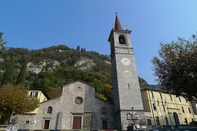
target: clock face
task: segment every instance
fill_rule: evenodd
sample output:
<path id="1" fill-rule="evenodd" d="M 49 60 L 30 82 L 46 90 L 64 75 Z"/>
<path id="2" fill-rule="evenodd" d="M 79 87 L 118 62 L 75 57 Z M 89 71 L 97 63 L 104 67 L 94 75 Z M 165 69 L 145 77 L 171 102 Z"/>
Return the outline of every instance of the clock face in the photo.
<path id="1" fill-rule="evenodd" d="M 130 78 L 132 75 L 130 71 L 126 70 L 124 71 L 123 72 L 123 76 L 126 78 Z"/>
<path id="2" fill-rule="evenodd" d="M 121 63 L 124 65 L 130 65 L 131 62 L 128 58 L 124 57 L 122 58 L 121 59 Z"/>

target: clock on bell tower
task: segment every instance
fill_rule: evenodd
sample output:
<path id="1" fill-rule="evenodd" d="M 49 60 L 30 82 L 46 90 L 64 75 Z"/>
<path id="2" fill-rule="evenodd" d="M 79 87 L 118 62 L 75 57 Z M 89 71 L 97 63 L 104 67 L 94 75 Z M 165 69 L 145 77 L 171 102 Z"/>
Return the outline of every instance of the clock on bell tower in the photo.
<path id="1" fill-rule="evenodd" d="M 115 24 L 116 25 L 112 28 L 108 41 L 110 42 L 111 50 L 111 55 L 110 53 L 111 59 L 112 76 L 113 88 L 113 96 L 115 108 L 115 112 L 117 120 L 118 129 L 125 130 L 126 130 L 128 126 L 129 126 L 131 121 L 127 118 L 129 112 L 133 111 L 138 112 L 139 116 L 143 117 L 143 109 L 144 111 L 141 95 L 136 66 L 134 57 L 133 48 L 131 43 L 130 36 L 131 31 L 127 29 L 123 30 L 117 15 L 116 13 Z"/>

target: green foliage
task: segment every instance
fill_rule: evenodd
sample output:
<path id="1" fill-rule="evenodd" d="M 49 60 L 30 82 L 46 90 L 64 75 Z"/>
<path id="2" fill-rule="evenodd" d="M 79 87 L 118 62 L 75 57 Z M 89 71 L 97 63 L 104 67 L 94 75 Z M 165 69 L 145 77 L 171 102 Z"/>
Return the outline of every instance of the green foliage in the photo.
<path id="1" fill-rule="evenodd" d="M 4 42 L 2 36 L 3 38 L 3 34 L 4 33 L 0 32 L 0 54 L 5 50 L 5 46 L 6 42 Z"/>
<path id="2" fill-rule="evenodd" d="M 17 79 L 16 84 L 16 85 L 20 85 L 25 86 L 25 79 L 26 75 L 27 61 L 26 59 L 23 55 L 22 59 L 23 63 L 22 61 L 22 66 Z"/>
<path id="3" fill-rule="evenodd" d="M 139 83 L 141 88 L 143 88 L 149 86 L 148 84 L 143 78 L 139 77 Z"/>
<path id="4" fill-rule="evenodd" d="M 37 78 L 34 80 L 33 84 L 33 88 L 37 88 L 43 90 L 44 92 L 48 92 L 49 90 L 50 82 L 50 78 L 48 77 L 50 77 L 50 73 L 46 72 L 42 72 L 40 73 L 39 73 Z M 47 75 L 48 73 L 49 75 L 49 76 Z"/>
<path id="5" fill-rule="evenodd" d="M 100 55 L 99 53 L 92 51 L 89 52 L 79 46 L 75 49 L 71 49 L 64 45 L 60 45 L 58 46 L 54 46 L 47 48 L 36 50 L 30 50 L 23 48 L 10 48 L 3 53 L 2 56 L 5 60 L 14 54 L 15 62 L 15 70 L 21 70 L 19 74 L 14 72 L 13 78 L 17 85 L 19 84 L 19 81 L 21 81 L 22 85 L 29 89 L 35 89 L 35 88 L 43 90 L 46 93 L 52 98 L 59 97 L 59 92 L 62 86 L 68 83 L 73 82 L 77 80 L 81 80 L 91 85 L 96 88 L 97 96 L 101 96 L 98 98 L 112 102 L 112 89 L 111 70 L 110 57 L 107 55 Z M 45 61 L 46 65 L 43 66 L 42 72 L 36 73 L 26 70 L 25 67 L 22 65 L 25 65 L 25 60 L 21 59 L 24 55 L 28 62 L 32 62 L 35 66 L 40 67 Z M 86 67 L 89 63 L 85 63 L 81 65 L 77 66 L 76 63 L 84 59 L 84 58 L 90 60 L 94 64 L 91 68 L 85 69 L 81 69 L 81 67 Z M 0 69 L 5 70 L 7 62 L 0 64 Z M 55 61 L 59 62 L 59 65 L 54 66 Z M 146 86 L 146 82 L 143 79 L 143 87 Z M 23 74 L 25 70 L 25 75 Z M 33 64 L 32 67 L 33 69 Z M 1 74 L 0 77 L 1 79 Z M 25 76 L 25 80 L 24 79 Z"/>
<path id="6" fill-rule="evenodd" d="M 161 44 L 161 49 L 159 50 L 159 54 L 160 58 L 156 57 L 153 58 L 152 62 L 153 62 L 155 74 L 158 78 L 158 82 L 168 90 L 172 91 L 178 96 L 180 95 L 190 100 L 194 98 L 196 99 L 197 97 L 197 93 L 196 95 L 197 89 L 197 60 L 197 39 L 195 35 L 190 39 L 192 40 L 186 40 L 183 38 L 178 38 L 178 40 L 177 41 L 173 41 L 170 43 L 165 44 Z"/>
<path id="7" fill-rule="evenodd" d="M 35 98 L 29 98 L 27 90 L 23 87 L 18 87 L 11 85 L 7 85 L 0 88 L 0 97 L 1 95 L 0 104 L 0 115 L 4 117 L 4 118 L 8 118 L 2 123 L 6 123 L 6 121 L 8 121 L 12 113 L 17 114 L 23 114 L 32 111 L 39 106 L 39 100 Z"/>
<path id="8" fill-rule="evenodd" d="M 13 77 L 15 64 L 14 63 L 14 58 L 15 57 L 11 56 L 10 60 L 7 64 L 6 70 L 2 81 L 1 84 L 1 85 L 12 84 L 13 84 Z"/>

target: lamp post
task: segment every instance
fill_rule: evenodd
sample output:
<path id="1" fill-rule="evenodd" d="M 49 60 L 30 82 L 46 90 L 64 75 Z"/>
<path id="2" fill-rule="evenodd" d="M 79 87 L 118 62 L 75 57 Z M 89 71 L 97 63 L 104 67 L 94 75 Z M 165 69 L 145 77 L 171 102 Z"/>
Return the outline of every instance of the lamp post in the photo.
<path id="1" fill-rule="evenodd" d="M 138 120 L 139 119 L 139 115 L 135 112 L 134 111 L 134 107 L 131 107 L 131 112 L 129 112 L 131 117 L 130 116 L 131 125 L 129 126 L 132 126 L 132 130 L 135 130 L 136 120 Z"/>

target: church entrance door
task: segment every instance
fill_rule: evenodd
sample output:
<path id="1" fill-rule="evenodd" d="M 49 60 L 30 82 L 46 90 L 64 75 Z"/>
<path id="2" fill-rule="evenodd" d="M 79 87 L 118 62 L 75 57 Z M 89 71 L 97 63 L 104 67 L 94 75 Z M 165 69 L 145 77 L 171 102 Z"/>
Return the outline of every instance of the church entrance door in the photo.
<path id="1" fill-rule="evenodd" d="M 107 121 L 102 121 L 102 127 L 103 129 L 107 129 Z"/>
<path id="2" fill-rule="evenodd" d="M 81 123 L 82 117 L 80 116 L 73 116 L 73 129 L 81 129 Z"/>
<path id="3" fill-rule="evenodd" d="M 44 123 L 44 129 L 49 129 L 50 120 L 45 120 Z"/>

